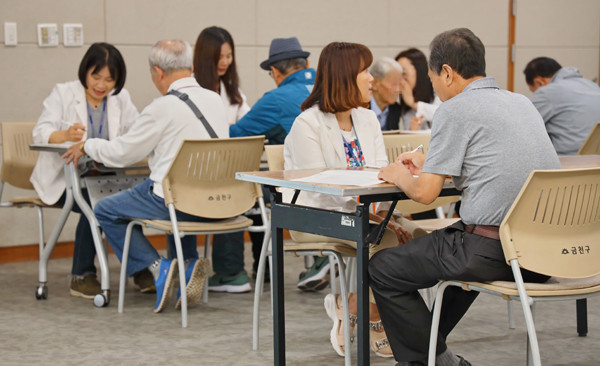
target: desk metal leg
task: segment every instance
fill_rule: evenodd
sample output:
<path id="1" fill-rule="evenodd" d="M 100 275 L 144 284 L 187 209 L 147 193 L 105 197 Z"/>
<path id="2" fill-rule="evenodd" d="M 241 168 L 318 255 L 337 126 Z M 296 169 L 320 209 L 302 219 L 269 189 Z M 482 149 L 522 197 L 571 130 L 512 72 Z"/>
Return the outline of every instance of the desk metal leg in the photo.
<path id="1" fill-rule="evenodd" d="M 270 281 L 273 281 L 273 317 L 274 321 L 273 325 L 274 343 L 274 365 L 285 365 L 286 360 L 285 351 L 285 325 L 284 292 L 283 261 L 283 230 L 273 225 L 272 230 L 272 254 L 273 276 Z"/>
<path id="2" fill-rule="evenodd" d="M 94 299 L 94 306 L 101 307 L 107 306 L 110 301 L 110 284 L 107 257 L 102 243 L 102 239 L 99 225 L 92 210 L 82 196 L 78 172 L 72 163 L 65 165 L 65 175 L 67 178 L 67 185 L 70 185 L 72 190 L 74 199 L 77 203 L 83 213 L 89 221 L 98 259 L 100 267 L 101 277 L 101 283 L 102 293 L 97 295 Z"/>
<path id="3" fill-rule="evenodd" d="M 47 272 L 48 262 L 64 226 L 73 206 L 73 195 L 71 190 L 67 187 L 66 194 L 66 198 L 58 220 L 46 244 L 43 248 L 40 248 L 39 271 L 39 284 L 36 290 L 36 297 L 38 300 L 43 299 L 47 299 L 48 294 L 47 279 Z"/>
<path id="4" fill-rule="evenodd" d="M 358 316 L 358 365 L 369 365 L 370 361 L 369 334 L 369 283 L 368 274 L 369 248 L 368 244 L 364 244 L 364 240 L 368 234 L 369 222 L 368 204 L 364 204 L 357 206 L 357 216 L 360 223 L 357 238 L 357 287 L 358 291 L 357 295 L 358 309 L 357 308 Z"/>

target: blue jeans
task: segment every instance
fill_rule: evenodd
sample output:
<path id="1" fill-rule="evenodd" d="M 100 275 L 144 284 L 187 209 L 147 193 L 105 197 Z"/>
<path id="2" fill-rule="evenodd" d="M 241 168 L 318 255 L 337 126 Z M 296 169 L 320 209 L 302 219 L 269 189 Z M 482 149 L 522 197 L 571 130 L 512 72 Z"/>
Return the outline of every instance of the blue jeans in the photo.
<path id="1" fill-rule="evenodd" d="M 151 179 L 147 180 L 131 188 L 100 200 L 94 209 L 95 215 L 111 246 L 119 259 L 122 260 L 122 256 L 127 225 L 131 218 L 166 220 L 170 220 L 168 209 L 165 205 L 164 199 L 154 194 L 152 190 L 154 183 Z M 126 275 L 130 276 L 146 268 L 161 257 L 144 235 L 141 226 L 135 225 L 132 231 L 131 241 Z M 196 236 L 186 236 L 181 239 L 184 259 L 199 258 L 196 246 Z M 177 211 L 176 213 L 178 221 L 190 221 L 205 222 L 214 220 L 191 215 Z M 168 244 L 170 252 L 175 253 L 173 236 L 169 236 Z"/>
<path id="2" fill-rule="evenodd" d="M 76 228 L 73 258 L 71 275 L 80 276 L 90 274 L 96 274 L 96 269 L 94 261 L 96 253 L 96 251 L 90 226 L 90 224 L 85 215 L 81 214 Z M 82 189 L 82 195 L 88 204 L 90 206 L 90 200 L 86 189 Z M 61 197 L 56 203 L 61 206 L 64 205 L 66 198 L 66 192 Z M 72 212 L 82 213 L 76 202 L 73 202 Z"/>

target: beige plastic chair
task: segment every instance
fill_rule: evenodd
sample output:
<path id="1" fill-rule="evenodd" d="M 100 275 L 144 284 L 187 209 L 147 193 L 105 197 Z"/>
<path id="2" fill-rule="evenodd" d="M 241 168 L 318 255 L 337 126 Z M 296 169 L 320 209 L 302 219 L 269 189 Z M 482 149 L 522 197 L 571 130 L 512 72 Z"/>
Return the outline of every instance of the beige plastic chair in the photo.
<path id="1" fill-rule="evenodd" d="M 580 148 L 577 154 L 580 155 L 593 155 L 600 154 L 600 122 L 598 122 L 591 131 L 587 138 L 583 144 Z"/>
<path id="2" fill-rule="evenodd" d="M 253 183 L 235 180 L 235 172 L 258 171 L 264 142 L 264 136 L 238 138 L 197 140 L 185 140 L 181 146 L 176 157 L 173 161 L 163 182 L 165 201 L 170 213 L 170 221 L 133 219 L 128 226 L 124 246 L 120 277 L 118 308 L 119 313 L 123 312 L 127 262 L 132 228 L 136 225 L 159 230 L 174 236 L 178 262 L 181 299 L 182 327 L 187 327 L 187 301 L 184 263 L 180 237 L 187 235 L 205 235 L 220 234 L 247 230 L 265 232 L 265 242 L 269 241 L 270 225 L 260 187 Z M 263 222 L 263 226 L 253 226 L 253 220 L 241 215 L 254 206 L 258 200 Z M 221 219 L 213 222 L 177 222 L 176 210 L 204 218 Z M 208 242 L 205 248 L 205 257 L 207 253 Z"/>
<path id="3" fill-rule="evenodd" d="M 49 206 L 42 202 L 40 198 L 36 196 L 24 197 L 17 197 L 6 201 L 2 201 L 3 188 L 5 183 L 18 188 L 29 190 L 33 190 L 34 188 L 29 179 L 36 163 L 39 153 L 29 149 L 29 145 L 33 143 L 32 132 L 36 124 L 35 122 L 2 122 L 0 126 L 2 138 L 2 165 L 0 173 L 0 207 L 9 208 L 35 207 L 38 215 L 38 238 L 40 257 L 41 259 L 44 246 L 44 225 L 42 208 L 58 208 L 58 206 Z M 39 269 L 40 282 L 45 283 L 36 289 L 36 299 L 46 299 L 48 295 L 48 290 L 45 284 L 47 276 L 47 264 L 40 261 Z"/>
<path id="4" fill-rule="evenodd" d="M 420 227 L 427 231 L 432 231 L 446 227 L 451 225 L 459 219 L 451 218 L 454 211 L 454 204 L 460 200 L 460 196 L 450 196 L 440 197 L 430 204 L 426 205 L 410 200 L 397 201 L 396 209 L 406 215 L 424 212 L 431 210 L 436 210 L 438 218 L 436 219 L 414 220 Z M 410 151 L 423 144 L 423 153 L 426 154 L 428 150 L 430 134 L 401 134 L 399 135 L 384 135 L 383 137 L 389 163 L 394 162 L 401 153 Z M 448 214 L 444 213 L 442 206 L 449 206 Z"/>
<path id="5" fill-rule="evenodd" d="M 349 330 L 348 291 L 348 281 L 347 277 L 352 274 L 347 273 L 343 257 L 356 257 L 356 250 L 350 246 L 339 243 L 324 242 L 308 243 L 287 243 L 284 245 L 284 253 L 296 256 L 326 256 L 333 257 L 337 263 L 340 275 L 340 296 L 342 297 L 344 320 L 343 319 L 345 344 L 349 346 L 351 342 Z M 270 244 L 271 232 L 270 231 L 265 236 L 260 256 L 255 287 L 254 309 L 253 320 L 253 350 L 257 350 L 259 343 L 259 318 L 260 302 L 264 281 L 264 275 L 267 256 L 271 256 Z M 284 145 L 265 145 L 265 151 L 269 170 L 277 171 L 284 170 L 284 156 L 283 151 Z M 351 348 L 347 346 L 345 351 L 345 365 L 351 365 Z M 330 283 L 332 284 L 332 292 L 335 292 L 333 285 L 335 281 L 332 274 Z M 331 269 L 334 274 L 334 267 L 332 262 Z"/>
<path id="6" fill-rule="evenodd" d="M 519 300 L 522 305 L 529 339 L 527 364 L 541 365 L 540 356 L 533 316 L 536 302 L 580 299 L 600 294 L 600 168 L 587 169 L 536 171 L 532 172 L 500 226 L 500 238 L 507 263 L 511 266 L 516 282 L 497 281 L 486 283 L 451 281 L 441 282 L 436 298 L 431 332 L 429 354 L 429 365 L 434 366 L 438 328 L 444 291 L 447 286 L 458 286 L 464 289 L 483 292 L 499 296 L 506 300 Z M 553 277 L 546 284 L 523 283 L 521 268 Z"/>

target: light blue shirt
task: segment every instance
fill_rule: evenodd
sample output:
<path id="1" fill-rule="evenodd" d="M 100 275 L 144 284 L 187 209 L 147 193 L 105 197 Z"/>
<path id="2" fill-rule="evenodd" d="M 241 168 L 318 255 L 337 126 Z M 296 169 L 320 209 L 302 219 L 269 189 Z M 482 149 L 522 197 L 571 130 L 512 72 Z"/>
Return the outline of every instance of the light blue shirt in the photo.
<path id="1" fill-rule="evenodd" d="M 386 106 L 383 111 L 381 111 L 374 98 L 372 94 L 371 98 L 370 109 L 375 112 L 376 115 L 382 130 L 385 128 L 387 119 L 389 114 L 389 108 Z"/>

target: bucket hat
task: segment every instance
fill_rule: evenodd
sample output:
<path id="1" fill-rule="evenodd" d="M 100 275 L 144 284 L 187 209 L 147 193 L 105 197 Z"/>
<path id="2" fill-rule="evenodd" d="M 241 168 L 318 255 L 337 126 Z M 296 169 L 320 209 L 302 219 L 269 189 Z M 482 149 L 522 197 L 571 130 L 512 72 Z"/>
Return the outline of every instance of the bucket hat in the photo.
<path id="1" fill-rule="evenodd" d="M 283 60 L 297 58 L 307 58 L 310 54 L 309 52 L 303 51 L 297 38 L 295 36 L 290 38 L 276 38 L 271 41 L 269 52 L 269 58 L 261 63 L 260 67 L 265 70 L 269 70 L 271 65 L 276 62 Z"/>

